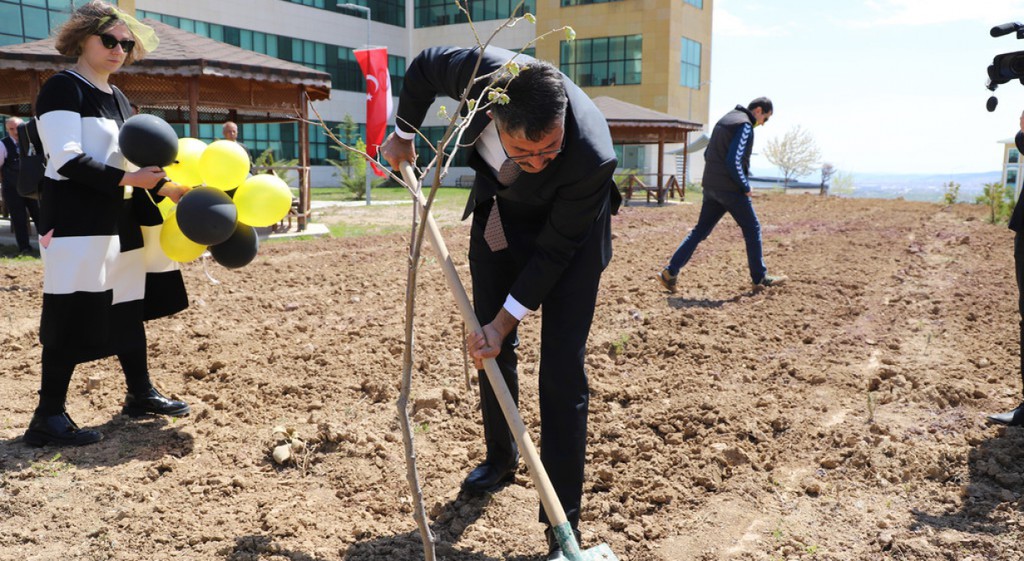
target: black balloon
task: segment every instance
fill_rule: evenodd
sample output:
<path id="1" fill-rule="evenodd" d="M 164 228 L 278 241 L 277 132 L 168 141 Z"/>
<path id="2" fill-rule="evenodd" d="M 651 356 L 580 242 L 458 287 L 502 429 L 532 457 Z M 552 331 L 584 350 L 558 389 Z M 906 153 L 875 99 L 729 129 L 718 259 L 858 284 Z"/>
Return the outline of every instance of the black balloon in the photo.
<path id="1" fill-rule="evenodd" d="M 160 118 L 149 114 L 138 114 L 127 119 L 120 129 L 118 142 L 122 153 L 128 161 L 140 167 L 156 166 L 162 167 L 172 164 L 176 159 L 178 147 L 178 138 L 173 128 L 167 122 Z"/>
<path id="2" fill-rule="evenodd" d="M 258 251 L 259 243 L 256 229 L 239 221 L 233 234 L 225 241 L 209 247 L 209 251 L 216 262 L 227 268 L 240 268 L 250 263 L 255 257 Z"/>
<path id="3" fill-rule="evenodd" d="M 235 232 L 237 221 L 237 209 L 231 198 L 221 190 L 211 187 L 199 187 L 189 191 L 179 201 L 176 212 L 176 219 L 183 234 L 189 239 L 198 244 L 212 246 L 224 242 Z"/>

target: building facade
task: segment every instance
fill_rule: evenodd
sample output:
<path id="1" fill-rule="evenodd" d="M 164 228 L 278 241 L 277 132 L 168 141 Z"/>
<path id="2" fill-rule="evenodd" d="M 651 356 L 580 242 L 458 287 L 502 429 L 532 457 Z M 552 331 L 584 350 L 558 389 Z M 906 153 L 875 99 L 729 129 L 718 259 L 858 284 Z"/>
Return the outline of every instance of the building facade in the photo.
<path id="1" fill-rule="evenodd" d="M 712 0 L 522 0 L 467 0 L 468 17 L 453 0 L 356 0 L 352 3 L 369 8 L 369 23 L 366 10 L 344 7 L 332 0 L 119 0 L 120 8 L 143 18 L 151 18 L 223 42 L 328 72 L 332 78 L 332 99 L 314 104 L 317 112 L 335 130 L 348 120 L 354 137 L 364 134 L 366 82 L 352 51 L 370 45 L 387 47 L 394 94 L 399 93 L 408 61 L 425 47 L 444 44 L 473 45 L 475 36 L 484 40 L 513 14 L 535 13 L 536 24 L 521 19 L 514 27 L 501 30 L 493 44 L 526 52 L 554 63 L 592 96 L 609 96 L 692 121 L 708 123 Z M 0 45 L 43 39 L 66 19 L 73 0 L 0 0 Z M 257 155 L 270 148 L 276 161 L 298 157 L 298 123 L 274 124 L 241 124 L 239 137 Z M 317 126 L 310 126 L 310 159 L 314 167 L 313 186 L 337 185 L 327 161 L 342 156 Z M 621 168 L 651 173 L 657 161 L 656 146 L 616 146 Z M 219 126 L 202 124 L 196 132 L 179 125 L 179 134 L 211 141 L 220 137 Z M 428 139 L 439 139 L 446 124 L 432 111 L 422 130 Z M 569 25 L 575 30 L 575 41 L 567 41 L 564 33 L 543 33 Z M 458 159 L 449 181 L 461 173 Z M 424 140 L 418 150 L 429 150 Z M 451 101 L 437 101 L 436 108 Z M 666 152 L 680 147 L 668 145 Z M 538 33 L 545 37 L 535 42 Z"/>

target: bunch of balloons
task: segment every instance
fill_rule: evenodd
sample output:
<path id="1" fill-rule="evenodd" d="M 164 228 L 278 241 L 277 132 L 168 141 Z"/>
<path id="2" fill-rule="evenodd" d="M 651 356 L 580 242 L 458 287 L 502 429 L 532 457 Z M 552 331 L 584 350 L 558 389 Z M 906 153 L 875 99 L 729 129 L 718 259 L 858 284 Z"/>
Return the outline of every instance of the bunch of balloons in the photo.
<path id="1" fill-rule="evenodd" d="M 292 195 L 287 184 L 274 174 L 249 175 L 250 161 L 245 149 L 234 141 L 220 140 L 207 144 L 195 138 L 178 138 L 172 127 L 159 117 L 147 114 L 137 114 L 126 120 L 119 134 L 119 144 L 124 157 L 139 167 L 157 166 L 164 168 L 168 178 L 176 183 L 194 188 L 184 195 L 176 205 L 166 198 L 159 204 L 164 220 L 160 238 L 161 248 L 170 259 L 179 262 L 188 262 L 196 259 L 208 249 L 216 262 L 228 268 L 241 268 L 253 260 L 259 248 L 255 227 L 271 226 L 285 217 L 291 207 Z"/>

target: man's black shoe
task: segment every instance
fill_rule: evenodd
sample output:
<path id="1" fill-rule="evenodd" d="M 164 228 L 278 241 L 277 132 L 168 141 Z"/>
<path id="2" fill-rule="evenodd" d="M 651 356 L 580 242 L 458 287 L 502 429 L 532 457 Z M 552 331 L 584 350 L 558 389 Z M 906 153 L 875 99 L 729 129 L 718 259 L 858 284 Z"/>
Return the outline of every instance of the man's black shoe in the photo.
<path id="1" fill-rule="evenodd" d="M 504 485 L 513 481 L 514 479 L 518 458 L 510 466 L 502 468 L 497 467 L 494 463 L 488 462 L 484 462 L 477 467 L 467 476 L 462 485 L 463 489 L 470 493 L 479 494 L 493 492 Z"/>
<path id="2" fill-rule="evenodd" d="M 545 535 L 548 545 L 548 556 L 546 557 L 546 561 L 558 561 L 567 559 L 563 553 L 554 531 L 551 527 L 545 528 Z M 581 538 L 581 533 L 577 530 L 573 528 L 573 533 L 576 539 L 577 544 L 582 551 Z"/>
<path id="3" fill-rule="evenodd" d="M 1010 426 L 1020 426 L 1024 425 L 1024 402 L 1023 402 L 1010 412 L 995 414 L 986 417 L 991 421 L 995 423 Z"/>
<path id="4" fill-rule="evenodd" d="M 139 417 L 151 414 L 158 415 L 165 415 L 175 417 L 184 417 L 190 415 L 190 408 L 185 402 L 167 398 L 154 388 L 150 388 L 146 394 L 138 397 L 130 393 L 126 395 L 125 402 L 122 413 L 132 417 Z"/>
<path id="5" fill-rule="evenodd" d="M 40 415 L 37 411 L 33 416 L 28 429 L 23 437 L 23 441 L 30 446 L 41 447 L 49 444 L 79 446 L 95 443 L 103 439 L 102 434 L 97 431 L 89 429 L 80 429 L 69 416 L 63 410 L 61 413 L 52 415 Z"/>

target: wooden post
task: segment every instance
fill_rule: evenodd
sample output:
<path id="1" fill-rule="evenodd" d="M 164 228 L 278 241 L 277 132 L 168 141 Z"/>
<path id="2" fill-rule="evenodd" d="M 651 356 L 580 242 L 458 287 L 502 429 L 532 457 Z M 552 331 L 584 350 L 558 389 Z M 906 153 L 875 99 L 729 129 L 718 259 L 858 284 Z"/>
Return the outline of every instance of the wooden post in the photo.
<path id="1" fill-rule="evenodd" d="M 683 135 L 683 167 L 682 190 L 681 201 L 685 201 L 686 190 L 688 174 L 689 155 L 688 152 L 688 130 L 684 130 Z"/>
<path id="2" fill-rule="evenodd" d="M 297 124 L 299 128 L 299 164 L 302 170 L 299 174 L 299 204 L 300 210 L 298 220 L 298 231 L 305 231 L 311 206 L 310 195 L 310 180 L 309 131 L 307 123 L 309 115 L 308 99 L 304 88 L 300 87 L 299 92 L 299 109 L 301 118 Z"/>
<path id="3" fill-rule="evenodd" d="M 196 138 L 199 136 L 198 125 L 198 111 L 199 89 L 198 78 L 194 77 L 189 80 L 188 86 L 189 104 L 189 121 L 190 129 L 189 136 Z"/>
<path id="4" fill-rule="evenodd" d="M 664 151 L 664 132 L 659 130 L 658 149 L 658 171 L 657 184 L 658 188 L 657 195 L 657 201 L 659 205 L 665 203 L 665 192 L 662 186 L 664 185 L 663 173 Z"/>

